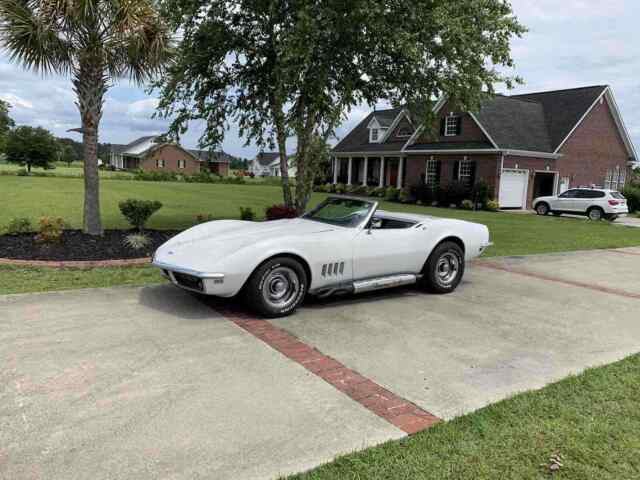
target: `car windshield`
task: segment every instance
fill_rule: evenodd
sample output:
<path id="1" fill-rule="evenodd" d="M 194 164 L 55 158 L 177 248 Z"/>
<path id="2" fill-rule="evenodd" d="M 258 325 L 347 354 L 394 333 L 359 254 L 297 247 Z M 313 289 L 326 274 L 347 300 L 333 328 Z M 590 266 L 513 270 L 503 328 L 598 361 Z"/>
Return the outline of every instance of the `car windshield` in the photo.
<path id="1" fill-rule="evenodd" d="M 616 191 L 611 191 L 613 192 L 610 192 L 611 197 L 615 198 L 616 199 L 625 200 L 626 198 L 625 196 L 620 193 Z"/>
<path id="2" fill-rule="evenodd" d="M 315 208 L 303 216 L 303 218 L 339 226 L 353 228 L 361 224 L 369 215 L 375 204 L 367 201 L 355 199 L 330 197 L 321 203 Z"/>

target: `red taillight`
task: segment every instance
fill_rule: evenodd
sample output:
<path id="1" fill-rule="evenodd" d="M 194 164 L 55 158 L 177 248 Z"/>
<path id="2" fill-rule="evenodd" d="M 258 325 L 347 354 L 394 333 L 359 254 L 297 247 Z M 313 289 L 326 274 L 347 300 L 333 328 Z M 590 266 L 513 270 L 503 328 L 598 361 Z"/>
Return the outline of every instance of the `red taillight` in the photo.
<path id="1" fill-rule="evenodd" d="M 608 201 L 609 205 L 614 206 L 621 204 L 623 202 L 621 202 L 617 200 L 610 200 Z"/>

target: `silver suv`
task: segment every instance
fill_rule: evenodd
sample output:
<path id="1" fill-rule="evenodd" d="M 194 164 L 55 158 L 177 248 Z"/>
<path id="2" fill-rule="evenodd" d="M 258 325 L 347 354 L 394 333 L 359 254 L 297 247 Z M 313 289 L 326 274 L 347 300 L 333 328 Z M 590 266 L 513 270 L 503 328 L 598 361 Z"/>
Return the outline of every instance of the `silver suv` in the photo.
<path id="1" fill-rule="evenodd" d="M 548 196 L 536 198 L 533 203 L 533 207 L 538 215 L 546 215 L 550 213 L 557 215 L 564 213 L 578 215 L 587 215 L 591 220 L 596 221 L 605 218 L 612 221 L 619 217 L 628 214 L 628 208 L 626 199 L 621 193 L 612 190 L 593 188 L 576 188 L 568 190 L 561 194 L 556 196 Z"/>

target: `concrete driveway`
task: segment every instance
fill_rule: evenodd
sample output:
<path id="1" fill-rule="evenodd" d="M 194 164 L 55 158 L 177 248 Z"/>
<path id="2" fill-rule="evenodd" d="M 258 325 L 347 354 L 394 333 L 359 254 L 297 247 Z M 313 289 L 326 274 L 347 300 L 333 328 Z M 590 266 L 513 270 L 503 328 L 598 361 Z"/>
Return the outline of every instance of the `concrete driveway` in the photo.
<path id="1" fill-rule="evenodd" d="M 457 293 L 447 296 L 426 295 L 409 288 L 363 296 L 310 301 L 294 316 L 268 322 L 252 320 L 238 305 L 199 299 L 167 285 L 139 288 L 116 288 L 0 297 L 0 478 L 138 478 L 269 478 L 310 468 L 341 454 L 400 437 L 524 390 L 539 387 L 590 366 L 611 362 L 640 350 L 640 248 L 486 260 L 473 264 Z"/>

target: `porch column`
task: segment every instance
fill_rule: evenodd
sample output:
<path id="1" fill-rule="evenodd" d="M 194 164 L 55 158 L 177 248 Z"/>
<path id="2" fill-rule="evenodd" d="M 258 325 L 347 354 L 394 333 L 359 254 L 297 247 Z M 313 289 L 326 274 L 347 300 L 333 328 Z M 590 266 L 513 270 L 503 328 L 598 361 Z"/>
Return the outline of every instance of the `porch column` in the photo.
<path id="1" fill-rule="evenodd" d="M 363 186 L 367 186 L 368 174 L 368 158 L 366 155 L 364 158 L 364 167 L 362 184 Z"/>
<path id="2" fill-rule="evenodd" d="M 333 184 L 337 184 L 338 182 L 338 175 L 340 167 L 340 158 L 338 157 L 334 157 L 334 175 Z"/>
<path id="3" fill-rule="evenodd" d="M 351 185 L 352 183 L 352 165 L 353 161 L 352 157 L 349 157 L 348 160 L 348 174 L 347 185 Z"/>
<path id="4" fill-rule="evenodd" d="M 383 156 L 381 157 L 380 158 L 380 167 L 379 186 L 380 188 L 384 187 L 384 176 L 385 168 L 384 170 L 385 161 L 385 157 Z"/>
<path id="5" fill-rule="evenodd" d="M 398 162 L 397 183 L 397 188 L 400 189 L 402 188 L 402 181 L 404 170 L 404 159 L 403 157 L 399 157 Z"/>

